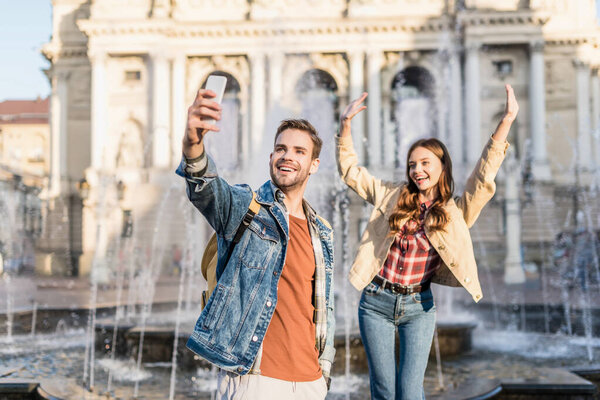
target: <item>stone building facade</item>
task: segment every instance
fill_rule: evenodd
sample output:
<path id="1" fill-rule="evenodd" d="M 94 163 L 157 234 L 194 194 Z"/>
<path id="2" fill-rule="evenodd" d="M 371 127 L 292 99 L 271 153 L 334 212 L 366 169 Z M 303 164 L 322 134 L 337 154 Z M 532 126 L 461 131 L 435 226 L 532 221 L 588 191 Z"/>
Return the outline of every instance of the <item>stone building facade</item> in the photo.
<path id="1" fill-rule="evenodd" d="M 556 231 L 540 224 L 550 216 L 557 221 L 569 219 L 572 187 L 588 187 L 597 179 L 600 162 L 600 36 L 594 0 L 298 0 L 53 0 L 53 35 L 42 51 L 52 64 L 48 74 L 52 87 L 51 120 L 52 141 L 50 195 L 58 200 L 78 195 L 77 184 L 84 180 L 90 187 L 82 206 L 71 211 L 71 254 L 83 254 L 81 270 L 92 261 L 88 256 L 101 245 L 97 238 L 99 220 L 118 221 L 131 209 L 141 218 L 155 218 L 180 158 L 180 145 L 188 105 L 209 74 L 216 73 L 229 77 L 224 102 L 226 112 L 220 136 L 210 139 L 209 150 L 219 158 L 219 165 L 232 175 L 251 170 L 255 185 L 266 178 L 266 157 L 278 119 L 301 115 L 314 121 L 325 141 L 320 184 L 334 191 L 336 186 L 328 177 L 335 176 L 332 146 L 340 110 L 364 91 L 369 92 L 366 111 L 354 122 L 353 133 L 360 160 L 383 178 L 401 178 L 407 146 L 422 135 L 442 138 L 452 153 L 459 186 L 503 113 L 505 83 L 513 84 L 522 109 L 511 135 L 512 154 L 522 172 L 524 208 L 523 233 L 524 241 L 551 241 Z M 481 223 L 480 241 L 503 243 L 502 184 L 498 193 Z M 350 223 L 351 237 L 358 236 L 361 217 Z M 363 216 L 362 205 L 351 196 L 350 206 Z M 127 187 L 126 193 L 118 193 L 118 183 Z M 173 233 L 171 240 L 181 239 L 181 233 Z M 107 232 L 120 231 L 118 223 Z"/>

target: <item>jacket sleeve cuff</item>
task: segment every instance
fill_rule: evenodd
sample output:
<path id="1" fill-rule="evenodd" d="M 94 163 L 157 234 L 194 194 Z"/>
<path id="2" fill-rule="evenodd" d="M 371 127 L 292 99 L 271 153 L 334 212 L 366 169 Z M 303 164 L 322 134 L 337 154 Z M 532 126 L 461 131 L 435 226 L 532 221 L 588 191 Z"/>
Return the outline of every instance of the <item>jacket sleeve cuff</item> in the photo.
<path id="1" fill-rule="evenodd" d="M 353 140 L 351 135 L 346 136 L 342 137 L 337 135 L 335 137 L 336 144 L 339 146 L 348 146 L 353 144 Z"/>
<path id="2" fill-rule="evenodd" d="M 183 168 L 186 174 L 192 177 L 199 177 L 204 175 L 207 169 L 208 165 L 208 159 L 204 150 L 201 155 L 193 159 L 189 159 L 183 155 L 183 164 L 184 164 Z"/>
<path id="3" fill-rule="evenodd" d="M 491 135 L 487 145 L 490 149 L 496 151 L 500 151 L 506 153 L 506 151 L 510 145 L 505 139 L 505 141 L 501 141 L 495 140 Z"/>

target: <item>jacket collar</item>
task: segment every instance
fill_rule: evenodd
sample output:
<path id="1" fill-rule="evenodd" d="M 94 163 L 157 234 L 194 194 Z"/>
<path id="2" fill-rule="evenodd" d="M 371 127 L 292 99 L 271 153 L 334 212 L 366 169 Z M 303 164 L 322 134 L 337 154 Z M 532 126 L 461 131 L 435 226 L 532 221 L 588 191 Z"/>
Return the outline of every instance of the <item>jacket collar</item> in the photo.
<path id="1" fill-rule="evenodd" d="M 285 194 L 270 180 L 262 185 L 258 190 L 256 199 L 258 203 L 265 205 L 272 206 L 276 201 L 286 208 L 282 200 L 285 198 Z M 317 214 L 313 207 L 310 205 L 306 199 L 303 199 L 303 205 L 305 213 L 307 217 L 311 223 L 316 223 Z"/>
<path id="2" fill-rule="evenodd" d="M 274 185 L 272 181 L 269 180 L 262 185 L 257 191 L 257 195 L 256 199 L 258 203 L 271 206 L 276 202 L 275 198 L 279 202 L 283 204 L 283 199 L 284 195 L 282 191 Z"/>

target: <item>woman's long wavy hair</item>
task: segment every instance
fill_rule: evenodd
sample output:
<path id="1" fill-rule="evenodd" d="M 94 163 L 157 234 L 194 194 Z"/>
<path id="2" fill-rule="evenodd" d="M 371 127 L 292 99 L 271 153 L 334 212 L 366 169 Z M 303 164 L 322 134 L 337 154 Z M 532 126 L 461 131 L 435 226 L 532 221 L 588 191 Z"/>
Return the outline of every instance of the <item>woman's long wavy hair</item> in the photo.
<path id="1" fill-rule="evenodd" d="M 447 201 L 452 198 L 454 189 L 454 183 L 452 173 L 452 164 L 450 156 L 446 147 L 442 142 L 434 138 L 417 140 L 410 148 L 407 155 L 406 170 L 407 183 L 402 187 L 396 207 L 389 219 L 389 224 L 392 235 L 399 232 L 402 227 L 401 221 L 405 219 L 418 221 L 420 212 L 419 190 L 410 177 L 410 173 L 409 160 L 412 153 L 417 147 L 422 147 L 432 152 L 440 159 L 443 169 L 437 184 L 439 193 L 438 196 L 428 210 L 424 222 L 429 232 L 444 230 L 449 220 L 447 213 L 443 208 Z M 409 229 L 410 224 L 406 227 L 413 232 L 406 233 L 414 233 L 418 227 L 416 223 Z"/>

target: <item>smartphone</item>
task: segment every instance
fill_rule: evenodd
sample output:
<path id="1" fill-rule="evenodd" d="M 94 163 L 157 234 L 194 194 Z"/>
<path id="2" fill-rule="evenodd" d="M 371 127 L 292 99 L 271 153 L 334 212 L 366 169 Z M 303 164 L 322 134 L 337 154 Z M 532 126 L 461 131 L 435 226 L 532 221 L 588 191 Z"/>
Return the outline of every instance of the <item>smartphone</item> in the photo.
<path id="1" fill-rule="evenodd" d="M 226 86 L 227 78 L 223 76 L 210 75 L 207 80 L 204 88 L 215 92 L 217 96 L 212 100 L 220 104 L 221 104 Z M 205 121 L 211 124 L 215 124 L 217 122 L 213 119 L 209 119 Z"/>

